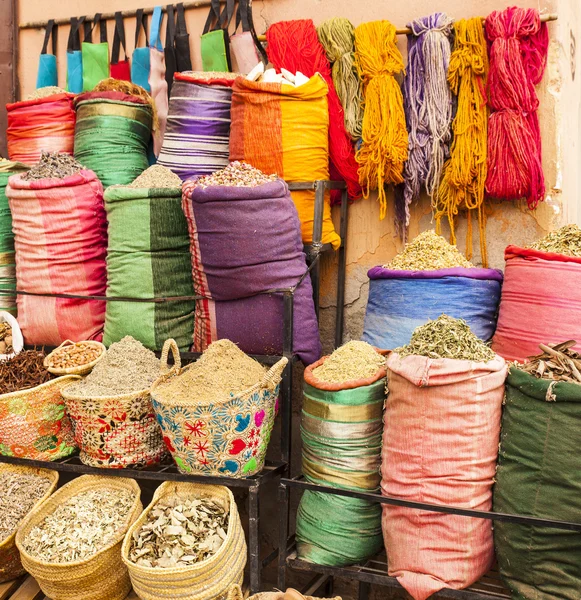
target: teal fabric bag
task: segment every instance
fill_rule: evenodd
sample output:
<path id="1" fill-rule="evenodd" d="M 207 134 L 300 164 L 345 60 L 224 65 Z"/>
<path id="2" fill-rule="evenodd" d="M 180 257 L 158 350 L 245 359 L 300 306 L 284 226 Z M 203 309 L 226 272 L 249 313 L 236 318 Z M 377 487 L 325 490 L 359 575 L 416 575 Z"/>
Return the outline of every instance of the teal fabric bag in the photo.
<path id="1" fill-rule="evenodd" d="M 230 43 L 228 29 L 234 13 L 235 0 L 228 0 L 221 14 L 219 0 L 212 0 L 208 17 L 203 32 L 201 39 L 201 54 L 203 67 L 203 71 L 230 72 L 231 70 Z"/>
<path id="2" fill-rule="evenodd" d="M 80 35 L 80 28 L 84 21 L 84 17 L 77 18 L 72 17 L 67 47 L 67 74 L 66 87 L 67 91 L 77 94 L 83 92 L 82 63 L 82 59 Z"/>
<path id="3" fill-rule="evenodd" d="M 150 51 L 147 30 L 147 15 L 144 14 L 143 9 L 136 10 L 135 48 L 132 56 L 131 67 L 131 81 L 135 84 L 140 86 L 148 92 L 151 92 L 149 81 L 150 67 Z M 145 35 L 145 47 L 138 47 L 140 33 L 142 28 Z"/>
<path id="4" fill-rule="evenodd" d="M 49 86 L 58 86 L 57 59 L 56 55 L 57 51 L 57 37 L 58 27 L 52 19 L 47 22 L 44 41 L 39 61 L 36 89 Z M 49 39 L 52 34 L 52 54 L 47 53 Z"/>
<path id="5" fill-rule="evenodd" d="M 107 36 L 106 21 L 101 21 L 101 13 L 96 13 L 93 22 L 93 27 L 85 37 L 82 47 L 83 81 L 83 91 L 91 91 L 101 80 L 109 78 L 109 46 L 107 40 Z M 92 32 L 98 24 L 100 32 L 100 43 L 92 43 Z"/>

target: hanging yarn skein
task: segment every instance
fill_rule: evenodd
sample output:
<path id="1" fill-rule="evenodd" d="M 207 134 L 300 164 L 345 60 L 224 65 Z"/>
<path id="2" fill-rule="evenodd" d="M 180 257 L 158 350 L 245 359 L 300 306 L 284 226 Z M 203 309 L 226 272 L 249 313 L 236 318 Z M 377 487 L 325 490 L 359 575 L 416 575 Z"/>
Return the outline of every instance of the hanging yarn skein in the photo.
<path id="1" fill-rule="evenodd" d="M 371 189 L 377 189 L 380 206 L 380 220 L 385 219 L 387 208 L 385 184 L 391 183 L 398 184 L 403 182 L 403 168 L 408 156 L 408 135 L 406 127 L 402 93 L 394 75 L 402 71 L 404 67 L 402 56 L 396 45 L 396 28 L 387 20 L 359 24 L 355 31 L 356 65 L 363 84 L 364 102 L 364 114 L 362 128 L 362 144 L 356 155 L 359 166 L 359 179 L 367 198 Z"/>
<path id="2" fill-rule="evenodd" d="M 336 17 L 326 21 L 317 28 L 319 40 L 324 48 L 328 59 L 332 66 L 332 79 L 343 108 L 344 114 L 345 129 L 354 140 L 361 138 L 363 113 L 363 100 L 360 80 L 355 66 L 354 43 L 354 33 L 355 29 L 351 22 L 345 18 Z"/>
<path id="3" fill-rule="evenodd" d="M 451 90 L 457 97 L 457 110 L 453 125 L 453 140 L 449 159 L 445 165 L 441 184 L 435 200 L 436 232 L 440 233 L 441 219 L 447 217 L 451 234 L 450 242 L 456 245 L 455 220 L 460 209 L 467 210 L 468 226 L 466 244 L 466 256 L 469 261 L 472 257 L 472 212 L 477 211 L 480 234 L 480 247 L 483 267 L 487 268 L 487 252 L 485 230 L 486 223 L 484 211 L 484 190 L 487 172 L 487 136 L 488 114 L 486 102 L 486 87 L 488 71 L 488 62 L 487 49 L 482 21 L 479 17 L 456 22 L 454 26 L 454 49 L 451 56 L 448 80 Z"/>
<path id="4" fill-rule="evenodd" d="M 548 31 L 546 23 L 541 23 L 538 10 L 512 7 L 500 12 L 495 11 L 488 16 L 485 22 L 485 30 L 489 45 L 490 69 L 488 80 L 489 103 L 492 110 L 489 121 L 487 193 L 492 197 L 508 200 L 526 199 L 529 208 L 533 209 L 544 199 L 545 187 L 541 155 L 541 139 L 537 111 L 539 103 L 534 87 L 541 81 L 547 61 L 548 45 Z"/>
<path id="5" fill-rule="evenodd" d="M 284 21 L 272 24 L 266 32 L 267 44 L 267 54 L 270 61 L 278 70 L 284 68 L 294 73 L 299 71 L 309 78 L 318 72 L 328 84 L 329 131 L 329 150 L 331 162 L 346 183 L 349 196 L 353 200 L 361 197 L 362 193 L 357 173 L 358 169 L 350 136 L 345 129 L 342 106 L 334 86 L 331 74 L 331 70 L 325 51 L 318 38 L 315 26 L 311 19 L 304 20 Z"/>
<path id="6" fill-rule="evenodd" d="M 451 138 L 452 108 L 452 96 L 447 79 L 451 53 L 452 19 L 443 13 L 436 13 L 432 15 L 414 20 L 408 25 L 412 32 L 408 37 L 408 65 L 404 83 L 404 107 L 409 134 L 408 159 L 404 168 L 404 185 L 403 194 L 396 194 L 396 226 L 401 235 L 409 224 L 411 203 L 419 198 L 422 185 L 424 185 L 434 205 L 434 200 L 440 181 L 444 163 L 448 157 Z"/>

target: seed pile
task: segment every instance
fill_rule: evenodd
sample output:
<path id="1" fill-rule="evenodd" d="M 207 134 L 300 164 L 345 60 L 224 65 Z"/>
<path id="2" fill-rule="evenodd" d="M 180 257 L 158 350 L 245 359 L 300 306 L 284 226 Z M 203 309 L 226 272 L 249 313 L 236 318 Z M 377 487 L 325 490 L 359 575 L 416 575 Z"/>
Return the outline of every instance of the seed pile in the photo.
<path id="1" fill-rule="evenodd" d="M 195 180 L 196 187 L 206 188 L 212 186 L 245 187 L 255 187 L 278 179 L 278 175 L 266 175 L 261 171 L 244 162 L 234 161 L 224 168 L 209 175 L 202 176 Z"/>
<path id="2" fill-rule="evenodd" d="M 42 498 L 50 486 L 50 480 L 43 476 L 26 473 L 10 472 L 0 473 L 0 544 L 17 529 L 20 522 L 33 507 L 37 501 Z"/>
<path id="3" fill-rule="evenodd" d="M 249 388 L 261 381 L 266 372 L 265 368 L 238 348 L 234 343 L 225 339 L 212 343 L 198 361 L 189 366 L 178 376 L 157 388 L 157 394 L 165 400 L 178 402 L 191 399 L 201 402 L 218 401 L 236 394 Z"/>
<path id="4" fill-rule="evenodd" d="M 366 379 L 376 375 L 381 368 L 385 366 L 385 358 L 376 351 L 370 344 L 360 341 L 350 341 L 333 352 L 325 361 L 322 365 L 313 370 L 313 375 L 320 381 L 332 383 L 343 383 L 347 381 L 361 379 Z"/>
<path id="5" fill-rule="evenodd" d="M 38 525 L 30 530 L 23 542 L 24 549 L 34 557 L 50 563 L 67 563 L 87 559 L 109 544 L 124 525 L 134 501 L 134 496 L 130 491 L 104 488 L 80 493 L 66 501 L 50 514 Z"/>
<path id="6" fill-rule="evenodd" d="M 435 359 L 443 358 L 484 362 L 491 360 L 495 357 L 495 353 L 473 333 L 467 323 L 461 319 L 455 319 L 444 314 L 435 320 L 431 320 L 424 325 L 416 328 L 413 333 L 409 344 L 394 350 L 402 357 L 413 355 L 424 356 Z"/>
<path id="7" fill-rule="evenodd" d="M 102 348 L 83 342 L 74 344 L 70 344 L 52 352 L 47 359 L 48 367 L 58 369 L 65 369 L 83 366 L 92 362 L 98 358 L 103 350 Z"/>
<path id="8" fill-rule="evenodd" d="M 542 354 L 531 357 L 523 364 L 515 364 L 516 367 L 538 378 L 556 381 L 561 381 L 581 384 L 581 354 L 571 349 L 578 342 L 571 340 L 556 345 L 550 344 L 539 344 Z"/>
<path id="9" fill-rule="evenodd" d="M 129 555 L 131 561 L 141 566 L 166 568 L 191 566 L 206 559 L 218 551 L 227 536 L 229 513 L 220 503 L 205 498 L 193 499 L 182 499 L 175 496 L 160 501 L 149 513 L 146 522 L 134 532 Z"/>
<path id="10" fill-rule="evenodd" d="M 51 178 L 56 178 L 60 179 L 71 176 L 85 168 L 69 154 L 54 152 L 47 152 L 43 151 L 39 160 L 29 171 L 21 177 L 25 180 L 35 180 Z"/>
<path id="11" fill-rule="evenodd" d="M 175 174 L 169 169 L 160 165 L 153 165 L 147 169 L 130 184 L 126 187 L 135 188 L 181 188 L 182 184 L 182 181 L 179 176 Z"/>
<path id="12" fill-rule="evenodd" d="M 531 249 L 560 254 L 567 256 L 577 257 L 581 257 L 581 229 L 576 225 L 570 224 L 550 233 L 530 246 Z"/>
<path id="13" fill-rule="evenodd" d="M 45 356 L 44 351 L 36 350 L 26 350 L 5 361 L 0 361 L 0 394 L 4 394 L 31 388 L 51 380 L 51 376 L 43 364 Z"/>
<path id="14" fill-rule="evenodd" d="M 383 267 L 387 269 L 413 271 L 426 271 L 458 267 L 469 268 L 474 267 L 458 250 L 455 246 L 448 243 L 443 237 L 436 234 L 432 229 L 421 233 L 411 242 L 406 245 L 404 250 Z"/>
<path id="15" fill-rule="evenodd" d="M 9 323 L 1 322 L 0 325 L 0 354 L 10 354 L 14 351 L 13 348 L 13 340 L 12 329 Z"/>
<path id="16" fill-rule="evenodd" d="M 193 71 L 186 71 L 181 74 L 184 75 L 189 76 L 202 81 L 210 81 L 214 79 L 229 80 L 235 80 L 239 75 L 238 73 L 222 72 L 209 71 L 205 72 Z"/>
<path id="17" fill-rule="evenodd" d="M 48 86 L 37 89 L 26 97 L 26 100 L 41 99 L 52 95 L 66 93 L 66 90 L 59 87 L 53 86 Z"/>
<path id="18" fill-rule="evenodd" d="M 110 396 L 140 391 L 148 389 L 160 374 L 160 362 L 153 352 L 147 349 L 139 342 L 130 336 L 126 336 L 121 340 L 111 345 L 104 358 L 97 363 L 90 374 L 82 381 L 67 387 L 67 393 L 72 396 L 91 397 Z"/>

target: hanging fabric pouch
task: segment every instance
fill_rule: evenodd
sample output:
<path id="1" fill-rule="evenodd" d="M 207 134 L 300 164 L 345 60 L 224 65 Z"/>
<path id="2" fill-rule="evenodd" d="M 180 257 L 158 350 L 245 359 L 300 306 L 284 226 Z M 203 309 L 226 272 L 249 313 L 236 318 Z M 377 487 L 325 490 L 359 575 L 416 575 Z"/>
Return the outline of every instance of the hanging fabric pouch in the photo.
<path id="1" fill-rule="evenodd" d="M 176 69 L 178 72 L 191 71 L 192 69 L 191 55 L 189 39 L 185 17 L 185 12 L 183 3 L 178 3 L 176 7 L 177 13 L 177 26 L 175 36 Z"/>
<path id="2" fill-rule="evenodd" d="M 234 34 L 231 38 L 231 51 L 237 67 L 237 72 L 247 74 L 261 61 L 265 64 L 268 62 L 265 51 L 257 36 L 253 22 L 251 0 L 239 0 L 236 22 L 236 32 L 242 23 L 242 32 Z"/>
<path id="3" fill-rule="evenodd" d="M 164 136 L 168 112 L 168 88 L 165 76 L 166 67 L 165 62 L 164 50 L 161 42 L 160 33 L 163 16 L 162 8 L 158 6 L 154 8 L 152 17 L 150 33 L 150 70 L 149 81 L 152 98 L 155 104 L 157 115 L 157 127 L 154 132 L 154 153 L 157 157 L 160 151 Z"/>
<path id="4" fill-rule="evenodd" d="M 150 62 L 150 52 L 147 29 L 147 15 L 145 15 L 143 9 L 138 9 L 136 12 L 135 48 L 132 56 L 131 69 L 131 81 L 136 84 L 144 88 L 148 92 L 152 92 L 149 84 Z M 145 35 L 145 47 L 138 47 L 140 33 L 142 28 Z"/>
<path id="5" fill-rule="evenodd" d="M 47 22 L 44 41 L 41 54 L 39 58 L 39 63 L 36 88 L 58 85 L 57 60 L 56 56 L 57 50 L 57 37 L 58 27 L 52 19 Z M 52 54 L 47 54 L 48 42 L 52 34 Z"/>
<path id="6" fill-rule="evenodd" d="M 107 36 L 106 21 L 101 20 L 101 14 L 97 13 L 94 18 L 93 22 L 93 26 L 88 36 L 86 36 L 82 45 L 83 79 L 83 91 L 91 91 L 101 81 L 109 77 L 109 46 L 107 40 Z M 100 43 L 92 43 L 93 30 L 99 25 L 100 37 Z"/>
<path id="7" fill-rule="evenodd" d="M 168 95 L 170 94 L 173 83 L 173 78 L 177 68 L 175 44 L 176 25 L 175 20 L 174 6 L 170 4 L 166 6 L 167 20 L 165 45 L 164 49 L 165 61 L 165 65 L 166 69 L 165 74 L 166 81 L 168 88 Z"/>
<path id="8" fill-rule="evenodd" d="M 228 27 L 234 12 L 234 0 L 229 0 L 220 15 L 220 0 L 212 0 L 208 17 L 203 32 L 201 39 L 201 51 L 203 70 L 206 71 L 227 72 L 231 71 L 231 61 L 230 56 Z"/>
<path id="9" fill-rule="evenodd" d="M 118 11 L 115 14 L 115 30 L 112 48 L 110 72 L 112 77 L 119 80 L 131 81 L 131 75 L 129 63 L 127 58 L 125 30 L 122 12 Z M 123 50 L 124 60 L 119 60 L 121 47 Z"/>
<path id="10" fill-rule="evenodd" d="M 80 33 L 80 27 L 84 22 L 84 17 L 77 18 L 73 17 L 70 21 L 71 24 L 67 46 L 67 74 L 66 87 L 67 91 L 77 94 L 83 92 L 82 65 L 82 59 Z"/>

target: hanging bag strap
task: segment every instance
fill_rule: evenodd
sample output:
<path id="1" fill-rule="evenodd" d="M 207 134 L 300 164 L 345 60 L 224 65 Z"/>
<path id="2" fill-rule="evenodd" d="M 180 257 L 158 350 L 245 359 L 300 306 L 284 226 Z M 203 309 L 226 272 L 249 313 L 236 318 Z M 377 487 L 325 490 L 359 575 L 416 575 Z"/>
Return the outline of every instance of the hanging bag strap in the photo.
<path id="1" fill-rule="evenodd" d="M 180 72 L 192 70 L 191 53 L 190 49 L 189 36 L 186 23 L 184 6 L 183 3 L 178 3 L 176 8 L 177 12 L 177 24 L 175 36 L 175 45 L 177 68 Z"/>
<path id="2" fill-rule="evenodd" d="M 203 35 L 220 28 L 219 27 L 221 17 L 220 12 L 220 4 L 219 0 L 211 0 L 210 10 L 203 31 Z"/>
<path id="3" fill-rule="evenodd" d="M 106 20 L 101 20 L 101 13 L 97 13 L 94 18 L 93 29 L 99 24 L 100 40 L 101 43 L 107 43 L 107 27 Z"/>
<path id="4" fill-rule="evenodd" d="M 166 30 L 165 49 L 174 48 L 175 44 L 176 28 L 176 22 L 175 18 L 174 7 L 171 3 L 166 6 L 167 19 Z"/>
<path id="5" fill-rule="evenodd" d="M 176 5 L 177 17 L 177 28 L 176 35 L 188 35 L 187 24 L 186 24 L 184 4 L 180 2 Z"/>
<path id="6" fill-rule="evenodd" d="M 55 23 L 54 19 L 50 19 L 48 22 L 46 27 L 44 40 L 42 49 L 41 54 L 47 54 L 48 48 L 48 42 L 52 34 L 52 54 L 56 56 L 57 52 L 57 47 L 58 27 Z"/>
<path id="7" fill-rule="evenodd" d="M 163 47 L 160 35 L 163 18 L 163 12 L 161 6 L 156 6 L 153 11 L 150 32 L 150 47 L 158 50 L 163 52 Z"/>
<path id="8" fill-rule="evenodd" d="M 145 47 L 149 46 L 147 26 L 147 15 L 145 14 L 143 9 L 138 9 L 136 12 L 136 20 L 135 43 L 135 48 L 138 48 L 139 36 L 142 28 L 145 35 Z"/>
<path id="9" fill-rule="evenodd" d="M 222 12 L 220 16 L 220 26 L 227 34 L 235 12 L 235 8 L 236 0 L 226 0 L 226 3 Z"/>
<path id="10" fill-rule="evenodd" d="M 84 30 L 83 42 L 92 42 L 92 30 L 91 21 L 87 17 L 83 17 L 84 21 L 83 22 L 83 32 Z"/>
<path id="11" fill-rule="evenodd" d="M 119 60 L 120 50 L 122 47 L 124 54 L 124 60 L 127 60 L 126 43 L 125 31 L 123 17 L 121 12 L 117 11 L 115 14 L 115 31 L 113 41 L 111 57 L 111 64 L 118 64 Z"/>
<path id="12" fill-rule="evenodd" d="M 84 17 L 76 18 L 78 17 L 72 17 L 70 20 L 70 28 L 68 40 L 67 45 L 67 52 L 70 53 L 81 50 L 80 28 L 84 21 Z"/>
<path id="13" fill-rule="evenodd" d="M 265 64 L 268 63 L 267 53 L 258 38 L 253 21 L 252 8 L 252 0 L 239 0 L 239 11 L 241 19 L 243 31 L 246 32 L 250 32 L 255 45 Z"/>

